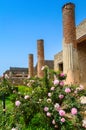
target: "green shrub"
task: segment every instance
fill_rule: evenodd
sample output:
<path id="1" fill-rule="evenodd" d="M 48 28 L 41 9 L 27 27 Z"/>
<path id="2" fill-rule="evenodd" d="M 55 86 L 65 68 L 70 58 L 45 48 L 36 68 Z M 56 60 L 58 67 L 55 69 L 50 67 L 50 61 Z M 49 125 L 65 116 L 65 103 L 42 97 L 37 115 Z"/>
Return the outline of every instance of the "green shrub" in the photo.
<path id="1" fill-rule="evenodd" d="M 31 87 L 23 86 L 18 86 L 18 89 L 21 94 L 31 94 L 31 93 L 33 89 Z"/>
<path id="2" fill-rule="evenodd" d="M 6 82 L 2 82 L 0 89 L 0 93 L 4 93 L 9 92 L 10 96 L 6 99 L 7 101 L 8 107 L 6 107 L 10 110 L 7 110 L 5 115 L 3 115 L 3 111 L 1 109 L 0 112 L 0 118 L 1 116 L 0 125 L 0 129 L 12 130 L 10 129 L 15 128 L 19 130 L 55 130 L 53 129 L 62 130 L 73 130 L 71 129 L 78 130 L 85 130 L 85 123 L 83 123 L 83 119 L 85 121 L 83 118 L 82 111 L 86 111 L 86 89 L 85 91 L 82 85 L 78 86 L 74 85 L 64 85 L 64 81 L 66 77 L 66 75 L 62 73 L 52 71 L 46 66 L 45 65 L 44 70 L 45 75 L 43 79 L 35 78 L 31 78 L 26 81 L 28 85 L 26 86 L 18 86 L 18 91 L 12 88 L 10 91 L 11 86 Z M 9 100 L 13 102 L 9 102 L 9 101 Z"/>
<path id="3" fill-rule="evenodd" d="M 30 123 L 30 127 L 34 129 L 32 130 L 36 130 L 37 129 L 38 130 L 43 129 L 41 130 L 45 129 L 43 130 L 49 130 L 47 129 L 52 130 L 54 129 L 50 128 L 50 126 L 49 126 L 47 121 L 46 118 L 45 114 L 43 113 L 38 113 L 36 114 L 35 114 Z M 45 124 L 45 122 L 46 122 L 46 123 Z"/>

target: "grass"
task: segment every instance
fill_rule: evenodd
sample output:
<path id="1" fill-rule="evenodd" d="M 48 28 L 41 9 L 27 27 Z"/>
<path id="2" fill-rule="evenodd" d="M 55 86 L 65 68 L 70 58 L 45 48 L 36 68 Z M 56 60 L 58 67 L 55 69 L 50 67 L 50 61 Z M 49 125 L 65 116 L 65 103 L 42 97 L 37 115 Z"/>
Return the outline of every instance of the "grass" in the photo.
<path id="1" fill-rule="evenodd" d="M 6 98 L 5 101 L 5 107 L 7 112 L 12 110 L 13 106 L 13 103 L 8 99 L 10 98 Z M 4 112 L 3 111 L 3 102 L 4 101 L 0 100 L 0 109 L 1 107 L 0 111 Z"/>

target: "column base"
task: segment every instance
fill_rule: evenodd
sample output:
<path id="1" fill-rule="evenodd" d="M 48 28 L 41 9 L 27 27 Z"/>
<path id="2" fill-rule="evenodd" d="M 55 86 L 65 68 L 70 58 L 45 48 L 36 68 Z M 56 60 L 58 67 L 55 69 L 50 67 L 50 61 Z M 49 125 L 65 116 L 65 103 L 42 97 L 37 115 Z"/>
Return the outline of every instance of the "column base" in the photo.
<path id="1" fill-rule="evenodd" d="M 67 74 L 67 78 L 66 79 L 65 84 L 70 84 L 68 85 L 75 84 L 80 84 L 80 76 L 79 78 L 80 73 L 79 70 L 73 71 L 75 70 L 69 70 Z"/>

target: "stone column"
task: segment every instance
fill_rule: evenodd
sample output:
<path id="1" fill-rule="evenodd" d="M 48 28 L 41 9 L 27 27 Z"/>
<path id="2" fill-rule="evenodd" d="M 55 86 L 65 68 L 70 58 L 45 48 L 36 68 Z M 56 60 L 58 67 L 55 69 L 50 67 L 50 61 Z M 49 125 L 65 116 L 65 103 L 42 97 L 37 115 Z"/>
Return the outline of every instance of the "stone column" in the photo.
<path id="1" fill-rule="evenodd" d="M 29 76 L 32 77 L 34 76 L 34 72 L 33 61 L 33 54 L 29 54 L 29 71 L 28 69 L 29 73 Z"/>
<path id="2" fill-rule="evenodd" d="M 75 5 L 72 3 L 68 3 L 64 5 L 62 9 L 63 13 L 63 67 L 64 73 L 68 74 L 67 75 L 67 78 L 66 83 L 70 84 L 71 83 L 79 83 L 79 72 L 78 57 L 77 47 L 76 40 L 76 34 L 75 19 Z"/>
<path id="3" fill-rule="evenodd" d="M 41 40 L 37 40 L 37 56 L 38 60 L 37 67 L 37 76 L 41 78 L 45 75 L 44 74 L 42 70 L 41 69 L 43 65 L 44 67 L 44 40 L 40 39 Z"/>

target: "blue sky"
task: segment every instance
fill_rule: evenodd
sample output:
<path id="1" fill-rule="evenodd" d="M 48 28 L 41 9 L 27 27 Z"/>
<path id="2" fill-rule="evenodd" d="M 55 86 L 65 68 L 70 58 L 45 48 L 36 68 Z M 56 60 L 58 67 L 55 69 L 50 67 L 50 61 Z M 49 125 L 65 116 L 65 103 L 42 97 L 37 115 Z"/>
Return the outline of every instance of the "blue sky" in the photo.
<path id="1" fill-rule="evenodd" d="M 44 39 L 45 55 L 45 59 L 52 60 L 54 59 L 54 55 L 62 49 L 62 34 L 63 36 L 62 27 L 62 7 L 65 3 L 70 2 L 71 2 L 75 3 L 76 7 L 75 9 L 76 13 L 76 25 L 77 25 L 83 20 L 86 18 L 86 0 L 38 0 L 0 0 L 0 74 L 1 76 L 3 72 L 11 67 L 28 67 L 28 54 L 30 53 L 34 54 L 34 65 L 36 64 L 37 60 L 37 40 L 40 39 Z"/>

